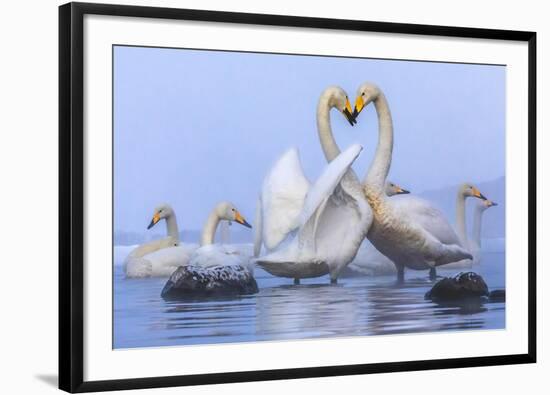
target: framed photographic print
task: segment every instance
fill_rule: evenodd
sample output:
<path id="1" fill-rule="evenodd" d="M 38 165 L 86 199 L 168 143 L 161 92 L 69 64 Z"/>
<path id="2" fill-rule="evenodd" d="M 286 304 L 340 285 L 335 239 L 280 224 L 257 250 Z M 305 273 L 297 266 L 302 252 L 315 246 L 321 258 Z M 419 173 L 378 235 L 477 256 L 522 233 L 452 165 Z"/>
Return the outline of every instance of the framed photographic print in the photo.
<path id="1" fill-rule="evenodd" d="M 528 32 L 99 4 L 69 3 L 59 8 L 60 208 L 59 382 L 62 390 L 77 392 L 299 378 L 536 362 L 536 113 L 536 33 Z"/>

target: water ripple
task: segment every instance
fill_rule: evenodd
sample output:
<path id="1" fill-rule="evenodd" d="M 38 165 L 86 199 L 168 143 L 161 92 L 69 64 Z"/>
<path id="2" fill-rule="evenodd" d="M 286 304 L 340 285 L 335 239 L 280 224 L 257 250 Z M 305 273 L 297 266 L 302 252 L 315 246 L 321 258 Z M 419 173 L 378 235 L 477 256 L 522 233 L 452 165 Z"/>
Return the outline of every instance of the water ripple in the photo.
<path id="1" fill-rule="evenodd" d="M 215 343 L 313 338 L 339 336 L 383 335 L 421 332 L 505 328 L 505 303 L 453 305 L 438 304 L 424 299 L 425 292 L 433 285 L 422 273 L 412 273 L 404 284 L 398 284 L 393 277 L 358 277 L 342 279 L 338 285 L 330 285 L 327 278 L 305 280 L 301 285 L 292 285 L 288 279 L 275 278 L 260 270 L 255 274 L 261 291 L 255 295 L 233 298 L 187 301 L 163 301 L 159 295 L 166 279 L 125 280 L 119 266 L 115 270 L 114 299 L 114 348 Z M 482 273 L 490 288 L 504 288 L 503 254 L 492 254 L 482 268 Z M 440 274 L 447 275 L 454 274 L 440 269 Z"/>

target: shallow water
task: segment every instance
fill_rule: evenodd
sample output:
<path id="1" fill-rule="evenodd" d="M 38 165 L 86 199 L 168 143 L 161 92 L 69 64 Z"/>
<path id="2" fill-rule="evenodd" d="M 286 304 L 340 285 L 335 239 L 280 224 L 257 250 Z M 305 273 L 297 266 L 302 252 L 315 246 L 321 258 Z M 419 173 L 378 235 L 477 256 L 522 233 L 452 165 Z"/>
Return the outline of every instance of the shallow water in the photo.
<path id="1" fill-rule="evenodd" d="M 114 283 L 114 331 L 113 348 L 122 348 L 236 342 L 324 337 L 379 335 L 456 330 L 497 329 L 505 327 L 505 303 L 490 303 L 458 306 L 440 305 L 424 299 L 424 295 L 434 284 L 427 278 L 427 272 L 407 271 L 405 283 L 397 286 L 394 276 L 340 278 L 338 285 L 330 285 L 327 277 L 303 280 L 301 285 L 292 285 L 292 279 L 275 278 L 259 268 L 255 274 L 260 290 L 259 294 L 221 300 L 206 300 L 182 302 L 165 301 L 159 296 L 167 278 L 139 279 L 125 279 L 120 265 L 116 265 Z M 491 290 L 505 288 L 504 253 L 484 253 L 482 264 L 473 270 L 482 275 Z M 450 276 L 459 271 L 441 268 L 437 275 Z"/>

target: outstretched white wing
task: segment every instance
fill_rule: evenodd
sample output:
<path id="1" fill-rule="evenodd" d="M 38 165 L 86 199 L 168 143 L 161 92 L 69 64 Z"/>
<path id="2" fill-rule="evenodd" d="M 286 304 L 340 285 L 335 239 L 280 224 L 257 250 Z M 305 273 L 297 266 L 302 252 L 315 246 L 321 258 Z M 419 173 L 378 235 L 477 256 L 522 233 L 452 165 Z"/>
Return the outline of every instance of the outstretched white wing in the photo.
<path id="1" fill-rule="evenodd" d="M 350 167 L 363 149 L 360 145 L 354 144 L 344 151 L 328 165 L 308 193 L 300 219 L 300 229 L 298 235 L 301 247 L 305 251 L 310 250 L 319 258 L 329 264 L 332 273 L 341 270 L 339 266 L 348 264 L 354 257 L 372 221 L 372 212 L 365 198 L 361 187 Z"/>
<path id="2" fill-rule="evenodd" d="M 257 211 L 257 217 L 261 222 L 261 236 L 256 236 L 255 249 L 259 252 L 258 241 L 263 242 L 268 250 L 273 250 L 293 231 L 299 226 L 299 219 L 310 184 L 303 172 L 297 149 L 293 148 L 285 152 L 276 162 L 264 180 L 259 203 L 260 207 Z"/>
<path id="3" fill-rule="evenodd" d="M 359 186 L 355 190 L 347 185 L 346 178 L 352 164 L 362 150 L 362 146 L 354 145 L 343 152 L 328 165 L 307 194 L 303 209 L 299 216 L 299 229 L 297 235 L 287 247 L 258 259 L 257 263 L 271 273 L 279 276 L 300 278 L 320 276 L 329 272 L 337 275 L 340 269 L 340 264 L 345 265 L 353 259 L 361 242 L 365 236 L 368 225 L 368 221 L 372 219 L 368 205 Z"/>
<path id="4" fill-rule="evenodd" d="M 360 153 L 362 149 L 361 145 L 355 144 L 348 148 L 334 159 L 329 165 L 327 165 L 315 183 L 310 189 L 308 193 L 302 210 L 300 214 L 300 230 L 299 234 L 303 234 L 308 227 L 312 227 L 313 235 L 315 235 L 320 215 L 322 214 L 329 198 L 332 196 L 344 176 Z"/>

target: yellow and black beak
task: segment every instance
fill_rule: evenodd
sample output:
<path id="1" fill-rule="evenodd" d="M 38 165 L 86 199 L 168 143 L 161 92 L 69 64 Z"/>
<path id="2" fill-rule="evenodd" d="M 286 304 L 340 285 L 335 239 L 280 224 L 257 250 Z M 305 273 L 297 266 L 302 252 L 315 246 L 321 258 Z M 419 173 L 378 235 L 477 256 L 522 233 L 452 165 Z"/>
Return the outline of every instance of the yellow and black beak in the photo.
<path id="1" fill-rule="evenodd" d="M 495 202 L 490 200 L 486 200 L 485 203 L 487 207 L 491 207 L 496 206 L 499 204 Z"/>
<path id="2" fill-rule="evenodd" d="M 396 186 L 396 193 L 397 195 L 402 194 L 408 194 L 411 192 L 398 186 Z"/>
<path id="3" fill-rule="evenodd" d="M 237 210 L 235 213 L 235 222 L 236 222 L 246 227 L 251 228 L 253 227 L 242 217 L 242 216 Z"/>
<path id="4" fill-rule="evenodd" d="M 356 99 L 355 106 L 355 107 L 352 115 L 354 119 L 355 121 L 357 117 L 364 107 L 365 104 L 363 99 L 362 96 L 358 96 Z"/>
<path id="5" fill-rule="evenodd" d="M 345 107 L 342 112 L 352 127 L 357 122 L 353 116 L 352 114 L 352 110 L 351 105 L 349 101 L 350 100 L 346 98 L 346 103 Z"/>
<path id="6" fill-rule="evenodd" d="M 484 200 L 488 200 L 476 187 L 472 187 L 472 193 L 474 197 Z"/>
<path id="7" fill-rule="evenodd" d="M 150 223 L 147 228 L 148 229 L 152 228 L 155 224 L 159 222 L 160 218 L 160 217 L 159 213 L 155 213 Z"/>

